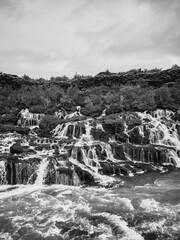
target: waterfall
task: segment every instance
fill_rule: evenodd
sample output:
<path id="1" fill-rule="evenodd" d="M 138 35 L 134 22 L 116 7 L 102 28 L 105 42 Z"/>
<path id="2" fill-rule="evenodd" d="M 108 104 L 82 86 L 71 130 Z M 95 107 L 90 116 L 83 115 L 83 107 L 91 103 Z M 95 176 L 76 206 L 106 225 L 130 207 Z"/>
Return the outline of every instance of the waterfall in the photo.
<path id="1" fill-rule="evenodd" d="M 174 113 L 172 111 L 165 109 L 158 109 L 156 110 L 151 112 L 151 116 L 154 118 L 160 119 L 164 117 L 168 118 Z"/>
<path id="2" fill-rule="evenodd" d="M 56 127 L 52 132 L 54 137 L 63 138 L 67 138 L 67 135 L 68 127 L 70 124 L 71 123 L 67 123 L 63 124 L 60 124 L 56 126 Z"/>
<path id="3" fill-rule="evenodd" d="M 22 109 L 19 114 L 20 114 L 21 117 L 20 118 L 18 121 L 18 125 L 22 126 L 23 127 L 33 127 L 38 126 L 40 122 L 44 117 L 46 115 L 42 114 L 37 113 L 37 114 L 29 112 L 29 110 L 27 109 Z"/>
<path id="4" fill-rule="evenodd" d="M 100 129 L 100 130 L 104 131 L 103 127 L 101 123 L 96 123 L 96 129 Z"/>
<path id="5" fill-rule="evenodd" d="M 152 115 L 146 113 L 138 113 L 138 114 L 141 119 L 143 124 L 138 128 L 142 129 L 140 131 L 142 135 L 145 135 L 144 131 L 148 130 L 150 134 L 149 135 L 150 143 L 153 144 L 158 147 L 170 147 L 172 146 L 174 148 L 167 148 L 168 153 L 167 156 L 169 159 L 169 163 L 175 162 L 177 166 L 180 166 L 180 158 L 177 154 L 177 153 L 180 149 L 180 143 L 177 131 L 176 124 L 178 123 L 173 122 L 171 118 L 172 112 L 167 110 L 162 110 L 158 109 L 158 110 L 153 112 Z M 146 122 L 146 119 L 148 119 L 149 123 Z M 146 126 L 143 129 L 142 126 Z"/>
<path id="6" fill-rule="evenodd" d="M 108 160 L 108 159 L 112 161 L 115 161 L 115 159 L 112 152 L 112 147 L 108 144 L 106 143 L 100 146 L 102 146 L 102 151 L 105 151 L 106 153 L 106 157 L 107 155 L 106 159 Z"/>
<path id="7" fill-rule="evenodd" d="M 2 161 L 0 161 L 0 184 L 2 185 L 7 184 L 6 176 L 6 172 L 5 163 Z"/>
<path id="8" fill-rule="evenodd" d="M 93 147 L 89 149 L 88 152 L 89 153 L 87 153 L 83 151 L 83 157 L 85 164 L 91 168 L 95 173 L 98 173 L 98 171 L 100 167 L 99 161 L 95 150 L 95 147 Z"/>
<path id="9" fill-rule="evenodd" d="M 84 132 L 85 134 L 85 125 L 84 121 L 78 121 L 76 122 L 70 122 L 58 125 L 52 132 L 54 137 L 56 137 L 60 139 L 63 138 L 75 139 L 79 139 L 83 133 Z"/>
<path id="10" fill-rule="evenodd" d="M 51 138 L 39 137 L 32 132 L 22 138 L 22 136 L 15 133 L 0 135 L 0 148 L 1 152 L 0 159 L 0 184 L 37 184 L 35 185 L 52 184 L 78 185 L 85 183 L 115 181 L 115 177 L 120 177 L 124 174 L 146 171 L 150 171 L 156 168 L 180 167 L 180 142 L 178 129 L 179 123 L 172 120 L 172 112 L 167 110 L 159 110 L 149 113 L 123 113 L 104 118 L 95 119 L 89 118 L 85 120 L 65 119 L 66 123 L 58 125 L 53 129 Z M 19 139 L 23 150 L 22 154 L 9 154 L 10 147 Z M 25 121 L 35 120 L 39 121 L 43 116 L 34 113 L 31 119 L 29 114 Z M 29 122 L 26 124 L 34 124 Z"/>
<path id="11" fill-rule="evenodd" d="M 41 161 L 41 162 L 39 166 L 39 168 L 37 172 L 37 178 L 35 182 L 35 185 L 41 185 L 39 186 L 43 185 L 45 176 L 46 174 L 46 170 L 48 165 L 48 161 L 47 157 L 45 158 Z"/>

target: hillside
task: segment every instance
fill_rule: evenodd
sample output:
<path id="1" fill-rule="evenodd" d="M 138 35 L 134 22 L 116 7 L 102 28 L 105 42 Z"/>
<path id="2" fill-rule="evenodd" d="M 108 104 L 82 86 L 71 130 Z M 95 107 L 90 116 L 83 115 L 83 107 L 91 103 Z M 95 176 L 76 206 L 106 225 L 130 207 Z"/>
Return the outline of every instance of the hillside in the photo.
<path id="1" fill-rule="evenodd" d="M 0 73 L 0 114 L 17 114 L 22 108 L 27 108 L 32 112 L 37 112 L 49 114 L 52 114 L 60 108 L 64 108 L 68 112 L 73 111 L 76 105 L 82 106 L 82 113 L 91 116 L 97 116 L 106 108 L 108 114 L 116 113 L 124 111 L 138 111 L 153 110 L 157 108 L 170 109 L 175 111 L 179 109 L 180 103 L 180 68 L 175 64 L 172 68 L 165 70 L 158 69 L 146 70 L 136 69 L 126 72 L 114 73 L 108 72 L 110 71 L 101 72 L 94 76 L 82 76 L 77 74 L 71 79 L 65 76 L 61 77 L 52 77 L 48 81 L 42 78 L 38 79 L 32 79 L 26 75 L 19 77 L 15 75 L 4 73 Z"/>

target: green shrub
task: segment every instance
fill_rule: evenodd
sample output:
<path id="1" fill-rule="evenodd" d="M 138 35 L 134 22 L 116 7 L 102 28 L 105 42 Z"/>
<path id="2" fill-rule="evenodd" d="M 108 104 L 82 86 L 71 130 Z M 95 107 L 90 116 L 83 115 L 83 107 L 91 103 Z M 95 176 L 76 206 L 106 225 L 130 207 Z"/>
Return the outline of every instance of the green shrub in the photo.
<path id="1" fill-rule="evenodd" d="M 61 122 L 60 119 L 54 116 L 50 115 L 46 115 L 41 121 L 39 127 L 43 132 L 48 134 L 49 133 Z"/>

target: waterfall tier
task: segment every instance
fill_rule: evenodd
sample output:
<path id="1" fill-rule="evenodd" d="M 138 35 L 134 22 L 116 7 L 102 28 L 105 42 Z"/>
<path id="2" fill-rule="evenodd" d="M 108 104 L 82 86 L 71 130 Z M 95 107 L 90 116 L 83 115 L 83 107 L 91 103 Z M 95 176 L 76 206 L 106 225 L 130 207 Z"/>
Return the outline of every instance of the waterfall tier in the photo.
<path id="1" fill-rule="evenodd" d="M 129 176 L 146 172 L 157 171 L 166 171 L 180 166 L 180 122 L 172 120 L 173 112 L 166 110 L 157 110 L 151 113 L 146 112 L 142 113 L 135 112 L 110 115 L 95 119 L 87 118 L 86 120 L 78 119 L 76 115 L 76 120 L 68 119 L 55 127 L 51 133 L 51 137 L 47 138 L 38 137 L 38 135 L 31 131 L 28 135 L 23 136 L 17 133 L 0 134 L 0 148 L 1 152 L 0 159 L 0 180 L 1 184 L 34 184 L 38 185 L 45 184 L 63 184 L 67 185 L 94 184 L 101 184 L 110 185 L 114 182 L 121 182 L 122 176 Z M 21 143 L 22 152 L 9 152 L 10 147 L 18 141 Z"/>

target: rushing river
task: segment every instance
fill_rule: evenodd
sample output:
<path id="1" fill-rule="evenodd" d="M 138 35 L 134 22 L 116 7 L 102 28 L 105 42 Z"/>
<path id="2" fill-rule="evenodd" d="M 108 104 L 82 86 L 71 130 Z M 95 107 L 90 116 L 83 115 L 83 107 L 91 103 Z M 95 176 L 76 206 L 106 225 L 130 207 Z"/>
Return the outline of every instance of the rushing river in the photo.
<path id="1" fill-rule="evenodd" d="M 144 178 L 143 176 L 139 176 L 134 179 L 124 179 L 124 185 L 115 187 L 111 189 L 90 187 L 76 187 L 59 185 L 45 186 L 32 185 L 20 186 L 1 186 L 0 199 L 0 230 L 1 232 L 0 239 L 15 240 L 21 239 L 26 240 L 35 239 L 39 240 L 44 239 L 78 239 L 107 239 L 111 240 L 115 239 L 132 240 L 144 239 L 149 240 L 162 239 L 176 240 L 180 239 L 180 170 L 175 172 L 165 173 L 158 176 L 157 174 L 150 174 Z"/>

